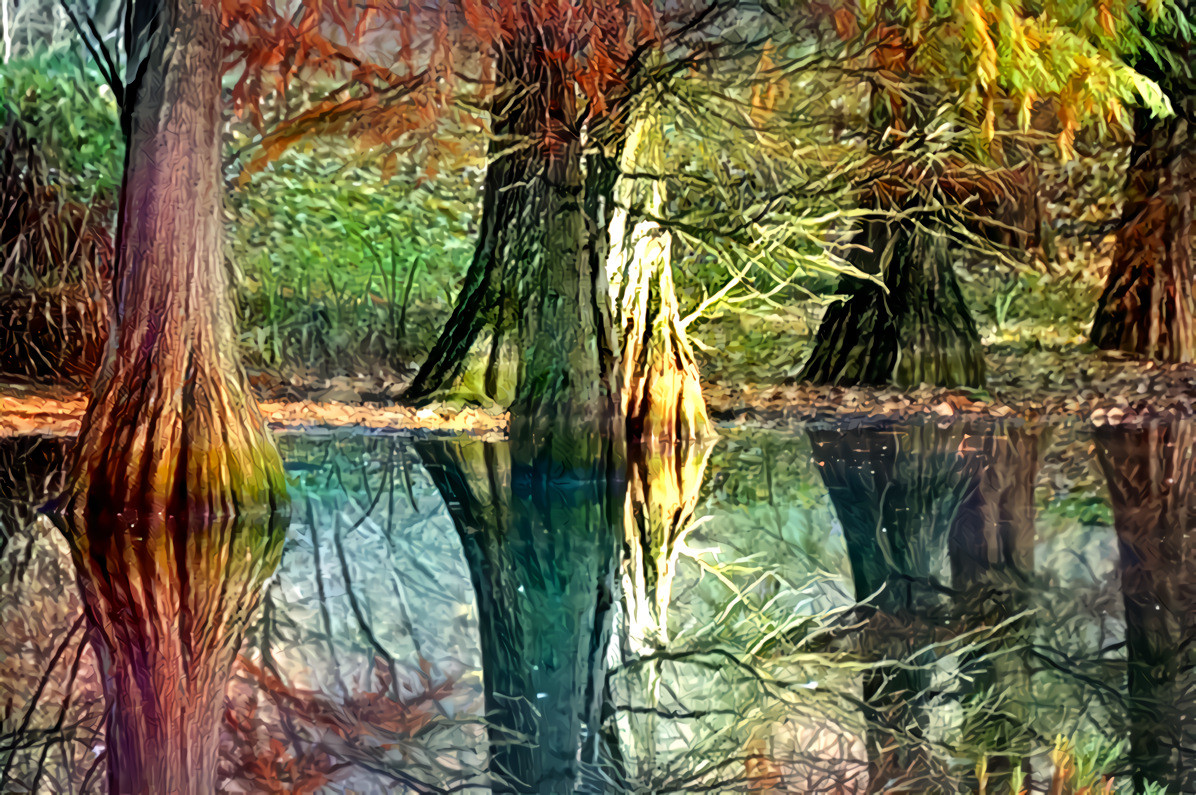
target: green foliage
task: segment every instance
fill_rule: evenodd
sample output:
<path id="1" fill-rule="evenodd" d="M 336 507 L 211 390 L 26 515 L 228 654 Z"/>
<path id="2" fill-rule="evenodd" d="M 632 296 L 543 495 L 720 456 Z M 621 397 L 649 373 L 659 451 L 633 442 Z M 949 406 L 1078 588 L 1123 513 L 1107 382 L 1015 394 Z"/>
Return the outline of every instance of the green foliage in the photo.
<path id="1" fill-rule="evenodd" d="M 124 142 L 119 129 L 119 110 L 111 91 L 93 64 L 83 62 L 71 52 L 54 52 L 43 49 L 0 66 L 0 97 L 4 97 L 4 111 L 20 118 L 51 173 L 50 178 L 70 199 L 83 203 L 114 202 L 121 178 Z"/>
<path id="2" fill-rule="evenodd" d="M 1065 156 L 1070 154 L 1077 130 L 1089 122 L 1103 128 L 1108 121 L 1124 123 L 1123 107 L 1140 103 L 1159 115 L 1170 115 L 1172 106 L 1157 82 L 1128 64 L 1137 51 L 1150 43 L 1143 33 L 1151 21 L 1172 25 L 1171 2 L 1141 3 L 1137 0 L 974 0 L 960 3 L 899 0 L 896 8 L 867 0 L 861 4 L 861 39 L 884 42 L 894 50 L 904 50 L 909 56 L 897 56 L 880 48 L 879 62 L 907 59 L 911 74 L 944 88 L 946 101 L 959 104 L 964 119 L 973 121 L 983 141 L 991 140 L 1000 126 L 1000 103 L 1012 103 L 1022 130 L 1030 127 L 1034 103 L 1041 98 L 1053 98 L 1061 128 L 1057 143 Z"/>
<path id="3" fill-rule="evenodd" d="M 257 363 L 274 366 L 299 358 L 311 366 L 343 372 L 351 363 L 389 363 L 397 367 L 409 364 L 434 337 L 472 253 L 477 175 L 467 171 L 423 181 L 416 171 L 385 177 L 375 168 L 347 161 L 345 147 L 324 141 L 288 151 L 280 159 L 245 179 L 230 194 L 229 254 L 240 276 L 240 296 L 249 351 Z"/>

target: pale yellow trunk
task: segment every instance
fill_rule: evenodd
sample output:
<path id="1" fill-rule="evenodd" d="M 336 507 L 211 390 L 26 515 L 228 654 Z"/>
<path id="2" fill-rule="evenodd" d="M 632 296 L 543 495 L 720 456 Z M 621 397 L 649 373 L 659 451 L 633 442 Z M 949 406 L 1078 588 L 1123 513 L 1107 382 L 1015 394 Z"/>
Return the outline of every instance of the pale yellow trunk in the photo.
<path id="1" fill-rule="evenodd" d="M 697 365 L 680 318 L 672 272 L 673 242 L 671 233 L 656 221 L 665 211 L 664 186 L 659 178 L 647 187 L 637 179 L 623 178 L 615 187 L 615 207 L 610 224 L 607 268 L 616 350 L 613 381 L 617 409 L 627 424 L 629 438 L 651 444 L 662 441 L 698 441 L 714 435 L 702 393 Z M 648 119 L 639 119 L 632 126 L 623 150 L 622 172 L 662 173 L 662 145 Z"/>

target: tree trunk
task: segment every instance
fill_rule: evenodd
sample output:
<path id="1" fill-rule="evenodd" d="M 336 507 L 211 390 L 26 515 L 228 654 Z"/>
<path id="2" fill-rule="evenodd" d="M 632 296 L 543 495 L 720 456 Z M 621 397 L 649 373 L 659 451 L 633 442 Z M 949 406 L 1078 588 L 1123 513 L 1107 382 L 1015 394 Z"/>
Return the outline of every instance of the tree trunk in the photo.
<path id="1" fill-rule="evenodd" d="M 609 256 L 607 263 L 616 346 L 614 381 L 620 417 L 626 418 L 628 438 L 650 444 L 660 441 L 699 441 L 713 435 L 702 392 L 696 361 L 681 321 L 672 276 L 672 234 L 656 220 L 667 212 L 663 175 L 645 183 L 643 179 L 627 176 L 615 187 L 615 207 L 609 227 Z M 664 175 L 665 165 L 659 131 L 652 127 L 650 118 L 635 121 L 622 149 L 622 173 L 643 172 Z"/>
<path id="2" fill-rule="evenodd" d="M 486 175 L 479 241 L 456 306 L 443 332 L 405 395 L 409 400 L 422 401 L 439 396 L 497 405 L 512 410 L 512 440 L 548 427 L 592 423 L 606 412 L 598 339 L 603 331 L 599 310 L 601 275 L 594 272 L 593 235 L 587 225 L 580 139 L 569 123 L 577 116 L 575 90 L 562 60 L 550 57 L 533 34 L 537 27 L 530 22 L 505 44 L 495 67 L 500 86 L 493 104 L 492 162 Z"/>
<path id="3" fill-rule="evenodd" d="M 850 263 L 864 272 L 879 275 L 885 286 L 844 276 L 856 284 L 849 300 L 828 306 L 816 336 L 814 347 L 800 378 L 815 383 L 846 385 L 893 385 L 906 388 L 925 383 L 942 386 L 983 386 L 985 365 L 977 327 L 964 301 L 954 273 L 948 237 L 919 225 L 915 219 L 902 218 L 885 221 L 868 221 L 863 231 L 863 247 L 851 250 Z M 947 224 L 947 220 L 924 220 L 920 223 Z"/>
<path id="4" fill-rule="evenodd" d="M 619 180 L 620 167 L 635 162 L 640 134 L 622 145 L 620 158 L 595 150 L 583 156 L 578 135 L 559 120 L 576 116 L 574 89 L 558 64 L 548 60 L 537 43 L 521 40 L 510 45 L 499 60 L 498 74 L 506 86 L 494 103 L 493 160 L 486 177 L 480 234 L 474 257 L 449 322 L 406 393 L 408 401 L 459 400 L 511 409 L 512 433 L 536 433 L 535 428 L 560 427 L 556 414 L 584 423 L 613 412 L 629 439 L 698 441 L 712 433 L 701 391 L 696 363 L 679 318 L 672 276 L 670 236 L 653 221 L 639 219 L 628 232 L 628 203 L 637 202 L 631 180 Z M 658 187 L 636 208 L 654 215 L 664 208 Z"/>
<path id="5" fill-rule="evenodd" d="M 117 327 L 81 432 L 66 492 L 58 507 L 75 554 L 81 590 L 105 673 L 105 688 L 111 707 L 108 728 L 109 779 L 111 792 L 213 792 L 223 687 L 259 583 L 276 561 L 286 492 L 279 457 L 259 415 L 239 365 L 222 246 L 220 136 L 222 124 L 220 8 L 207 0 L 167 0 L 160 8 L 134 104 L 118 234 Z"/>
<path id="6" fill-rule="evenodd" d="M 495 793 L 553 793 L 591 791 L 601 753 L 598 747 L 618 556 L 619 478 L 611 479 L 611 459 L 593 454 L 594 444 L 577 444 L 573 455 L 559 456 L 562 448 L 501 443 L 429 441 L 420 445 L 419 453 L 446 502 L 460 534 L 478 601 L 485 700 L 490 736 L 490 786 Z"/>
<path id="7" fill-rule="evenodd" d="M 978 457 L 962 444 L 962 429 L 927 425 L 904 428 L 860 428 L 809 431 L 816 461 L 844 533 L 857 600 L 870 600 L 863 612 L 868 621 L 860 639 L 862 657 L 873 662 L 893 661 L 892 666 L 879 665 L 863 675 L 863 700 L 868 728 L 869 792 L 939 792 L 946 778 L 925 744 L 933 654 L 924 650 L 937 640 L 948 606 L 936 577 L 947 552 L 950 527 L 960 507 L 978 486 Z"/>
<path id="8" fill-rule="evenodd" d="M 1177 793 L 1196 790 L 1196 708 L 1192 674 L 1196 660 L 1191 641 L 1196 629 L 1196 537 L 1196 442 L 1190 422 L 1132 427 L 1107 427 L 1097 430 L 1097 454 L 1108 481 L 1120 554 L 1120 577 L 1125 606 L 1130 735 L 1130 759 L 1136 792 L 1152 782 Z"/>
<path id="9" fill-rule="evenodd" d="M 1191 139 L 1196 132 L 1182 114 L 1168 119 L 1156 119 L 1147 108 L 1135 110 L 1135 138 L 1127 180 L 1125 204 L 1109 276 L 1097 306 L 1091 334 L 1092 343 L 1103 349 L 1124 351 L 1169 362 L 1193 362 L 1196 336 L 1193 324 L 1192 265 L 1192 190 L 1196 147 Z"/>

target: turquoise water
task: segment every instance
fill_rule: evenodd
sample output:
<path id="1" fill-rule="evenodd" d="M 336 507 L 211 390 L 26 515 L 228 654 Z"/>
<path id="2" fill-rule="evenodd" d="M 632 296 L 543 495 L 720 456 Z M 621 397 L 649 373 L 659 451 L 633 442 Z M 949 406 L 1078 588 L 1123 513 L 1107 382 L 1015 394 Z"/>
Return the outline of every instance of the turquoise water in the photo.
<path id="1" fill-rule="evenodd" d="M 1192 429 L 1183 424 L 1113 430 L 1074 425 L 897 425 L 879 422 L 772 431 L 725 428 L 713 448 L 598 452 L 581 460 L 565 451 L 513 450 L 505 443 L 346 433 L 280 436 L 293 502 L 281 559 L 264 584 L 226 695 L 220 775 L 227 791 L 406 792 L 966 792 L 1195 791 L 1192 656 Z M 89 644 L 68 543 L 35 508 L 61 481 L 62 442 L 24 437 L 0 440 L 0 618 L 6 630 L 0 642 L 0 791 L 103 791 L 106 759 L 102 667 Z"/>

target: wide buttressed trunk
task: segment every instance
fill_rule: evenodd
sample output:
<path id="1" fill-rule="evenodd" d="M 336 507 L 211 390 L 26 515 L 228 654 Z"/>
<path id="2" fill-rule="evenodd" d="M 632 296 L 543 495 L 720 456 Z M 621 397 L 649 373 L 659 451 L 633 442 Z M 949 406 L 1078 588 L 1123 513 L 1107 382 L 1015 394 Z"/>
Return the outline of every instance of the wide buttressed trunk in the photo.
<path id="1" fill-rule="evenodd" d="M 714 435 L 702 393 L 697 364 L 681 320 L 673 279 L 673 241 L 671 232 L 658 221 L 667 211 L 662 133 L 650 118 L 636 119 L 623 143 L 621 171 L 625 174 L 648 173 L 650 178 L 628 176 L 619 180 L 613 189 L 613 210 L 609 226 L 609 253 L 606 266 L 614 331 L 613 378 L 619 416 L 625 419 L 629 438 L 651 444 L 661 441 L 699 442 Z"/>
<path id="2" fill-rule="evenodd" d="M 240 370 L 222 241 L 220 138 L 222 125 L 220 7 L 209 0 L 168 0 L 157 7 L 141 77 L 131 98 L 130 137 L 118 227 L 116 327 L 79 439 L 68 485 L 56 508 L 75 551 L 79 582 L 104 669 L 110 712 L 108 727 L 109 781 L 112 792 L 211 792 L 215 784 L 218 721 L 224 685 L 256 587 L 275 559 L 286 494 L 281 463 Z"/>
<path id="3" fill-rule="evenodd" d="M 409 400 L 420 402 L 435 397 L 467 400 L 511 409 L 513 437 L 564 424 L 591 423 L 606 412 L 599 344 L 604 327 L 604 278 L 590 252 L 597 231 L 586 221 L 581 143 L 571 123 L 576 117 L 576 92 L 563 60 L 549 55 L 535 37 L 531 21 L 506 40 L 495 69 L 499 84 L 492 108 L 494 138 L 485 182 L 481 225 L 475 254 L 449 321 L 406 394 Z"/>
<path id="4" fill-rule="evenodd" d="M 1150 783 L 1164 786 L 1169 792 L 1191 792 L 1196 786 L 1196 730 L 1193 672 L 1196 660 L 1191 641 L 1196 629 L 1196 529 L 1196 432 L 1189 421 L 1172 424 L 1154 423 L 1145 426 L 1101 428 L 1096 435 L 1098 457 L 1108 483 L 1120 556 L 1120 576 L 1126 620 L 1130 738 L 1129 756 L 1138 790 Z"/>
<path id="5" fill-rule="evenodd" d="M 580 441 L 571 447 L 462 440 L 421 442 L 418 450 L 459 531 L 477 598 L 485 699 L 490 739 L 489 783 L 493 793 L 557 793 L 595 790 L 600 779 L 602 704 L 616 583 L 622 496 L 619 462 L 599 446 Z"/>
<path id="6" fill-rule="evenodd" d="M 71 504 L 95 514 L 130 509 L 220 511 L 239 503 L 263 503 L 284 492 L 281 465 L 247 385 L 238 357 L 228 275 L 223 261 L 220 139 L 222 126 L 220 9 L 208 0 L 172 0 L 163 5 L 149 44 L 145 74 L 135 95 L 118 236 L 116 332 L 83 426 L 70 488 Z"/>
<path id="7" fill-rule="evenodd" d="M 977 327 L 964 301 L 953 268 L 950 241 L 936 226 L 946 227 L 948 220 L 936 214 L 928 216 L 902 216 L 866 222 L 861 242 L 849 256 L 852 265 L 863 272 L 877 276 L 882 284 L 850 277 L 853 292 L 848 300 L 828 307 L 816 335 L 814 347 L 802 371 L 802 379 L 815 383 L 846 385 L 891 385 L 909 387 L 924 383 L 942 386 L 982 386 L 985 376 L 985 364 Z"/>
<path id="8" fill-rule="evenodd" d="M 1120 350 L 1169 362 L 1190 362 L 1196 357 L 1196 329 L 1193 325 L 1192 262 L 1192 192 L 1196 185 L 1196 144 L 1193 140 L 1196 130 L 1182 114 L 1168 119 L 1156 119 L 1148 109 L 1135 110 L 1135 138 L 1127 180 L 1126 198 L 1108 279 L 1098 303 L 1091 332 L 1092 343 L 1103 349 Z"/>

